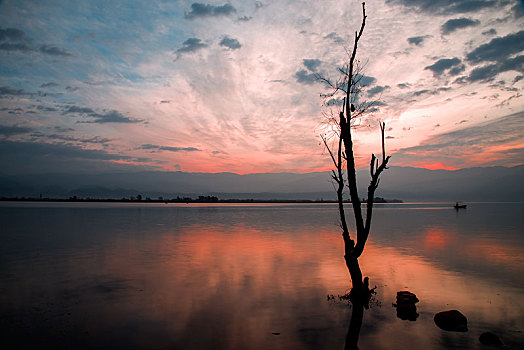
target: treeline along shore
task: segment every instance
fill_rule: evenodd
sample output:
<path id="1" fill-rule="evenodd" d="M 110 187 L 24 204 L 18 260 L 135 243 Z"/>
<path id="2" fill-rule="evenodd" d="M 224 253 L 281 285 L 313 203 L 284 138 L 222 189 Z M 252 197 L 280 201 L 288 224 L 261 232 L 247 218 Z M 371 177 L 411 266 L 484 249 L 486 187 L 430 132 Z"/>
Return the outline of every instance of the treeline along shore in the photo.
<path id="1" fill-rule="evenodd" d="M 67 198 L 25 197 L 0 197 L 0 201 L 9 202 L 103 202 L 126 203 L 206 203 L 337 203 L 337 200 L 328 200 L 320 199 L 316 200 L 298 199 L 221 199 L 215 196 L 199 196 L 195 198 L 189 197 L 178 197 L 169 199 L 161 197 L 155 199 L 148 197 L 144 198 L 140 195 L 127 198 L 116 199 L 112 198 L 82 198 L 75 196 Z M 398 199 L 386 199 L 379 197 L 375 197 L 374 202 L 377 203 L 403 203 L 403 201 Z M 366 203 L 366 199 L 362 199 L 363 203 Z M 352 203 L 348 199 L 345 203 Z"/>

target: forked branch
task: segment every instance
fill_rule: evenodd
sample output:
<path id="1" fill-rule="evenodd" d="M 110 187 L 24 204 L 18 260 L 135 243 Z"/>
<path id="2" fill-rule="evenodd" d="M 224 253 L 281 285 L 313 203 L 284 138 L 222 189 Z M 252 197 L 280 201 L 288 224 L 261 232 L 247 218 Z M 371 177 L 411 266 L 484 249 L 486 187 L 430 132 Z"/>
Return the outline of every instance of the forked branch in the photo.
<path id="1" fill-rule="evenodd" d="M 388 162 L 391 156 L 386 156 L 385 145 L 385 123 L 380 123 L 382 147 L 382 161 L 379 166 L 377 157 L 373 154 L 372 155 L 370 165 L 370 169 L 371 179 L 368 188 L 366 214 L 366 220 L 364 230 L 360 231 L 357 231 L 357 243 L 353 253 L 357 257 L 361 255 L 370 232 L 372 215 L 375 195 L 375 191 L 378 187 L 380 180 L 380 175 L 387 167 Z"/>

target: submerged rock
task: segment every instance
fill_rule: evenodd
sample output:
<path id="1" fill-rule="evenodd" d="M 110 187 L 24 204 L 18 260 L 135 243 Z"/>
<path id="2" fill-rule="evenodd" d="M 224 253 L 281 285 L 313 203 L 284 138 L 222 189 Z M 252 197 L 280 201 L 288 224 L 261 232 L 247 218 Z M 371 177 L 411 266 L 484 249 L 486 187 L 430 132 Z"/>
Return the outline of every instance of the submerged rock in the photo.
<path id="1" fill-rule="evenodd" d="M 398 301 L 394 305 L 397 309 L 397 317 L 403 320 L 416 321 L 419 315 L 417 312 L 415 304 L 420 301 L 415 294 L 408 291 L 398 291 L 397 294 L 396 301 Z"/>
<path id="2" fill-rule="evenodd" d="M 489 332 L 485 332 L 480 335 L 479 340 L 483 345 L 490 345 L 499 346 L 503 345 L 503 344 L 499 337 L 493 333 Z"/>
<path id="3" fill-rule="evenodd" d="M 468 331 L 467 324 L 467 318 L 462 313 L 457 310 L 448 310 L 435 314 L 434 319 L 435 324 L 440 328 L 447 331 L 464 332 Z"/>

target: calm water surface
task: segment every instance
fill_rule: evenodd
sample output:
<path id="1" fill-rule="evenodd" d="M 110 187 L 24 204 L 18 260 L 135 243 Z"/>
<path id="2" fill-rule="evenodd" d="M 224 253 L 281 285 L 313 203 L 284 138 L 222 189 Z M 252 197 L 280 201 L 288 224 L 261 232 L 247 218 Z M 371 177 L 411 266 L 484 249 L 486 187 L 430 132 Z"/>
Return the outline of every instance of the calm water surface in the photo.
<path id="1" fill-rule="evenodd" d="M 344 295 L 350 285 L 343 257 L 343 245 L 335 205 L 155 205 L 70 203 L 0 203 L 0 347 L 4 349 L 51 346 L 55 348 L 158 349 L 343 349 L 352 308 L 347 302 L 327 299 L 327 294 Z M 372 233 L 361 260 L 362 271 L 377 288 L 377 294 L 364 315 L 359 344 L 360 349 L 437 349 L 450 348 L 483 349 L 477 337 L 486 330 L 498 334 L 506 344 L 516 349 L 524 347 L 524 204 L 471 203 L 466 210 L 455 211 L 448 203 L 379 205 L 375 211 Z M 434 313 L 456 308 L 468 317 L 469 332 L 457 333 L 442 331 L 433 322 Z M 417 321 L 400 320 L 392 304 L 399 290 L 411 290 L 419 299 Z"/>

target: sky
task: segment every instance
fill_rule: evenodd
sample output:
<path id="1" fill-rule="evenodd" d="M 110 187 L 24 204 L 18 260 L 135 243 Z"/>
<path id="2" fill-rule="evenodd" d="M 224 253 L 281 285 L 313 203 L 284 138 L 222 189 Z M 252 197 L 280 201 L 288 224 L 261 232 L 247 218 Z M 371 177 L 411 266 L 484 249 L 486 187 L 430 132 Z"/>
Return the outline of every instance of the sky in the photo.
<path id="1" fill-rule="evenodd" d="M 89 173 L 144 170 L 249 173 L 326 171 L 332 167 L 319 135 L 333 133 L 328 116 L 339 108 L 320 96 L 330 90 L 317 77 L 322 76 L 335 81 L 353 43 L 354 32 L 360 27 L 362 11 L 360 1 L 299 1 L 295 0 L 223 1 L 47 1 L 3 0 L 0 4 L 0 174 L 71 172 Z M 356 55 L 363 75 L 360 100 L 373 103 L 372 113 L 358 121 L 354 133 L 357 167 L 367 166 L 372 152 L 380 153 L 379 121 L 386 122 L 386 146 L 393 165 L 449 170 L 480 166 L 514 166 L 524 163 L 524 1 L 503 0 L 388 0 L 366 2 L 367 23 Z"/>

